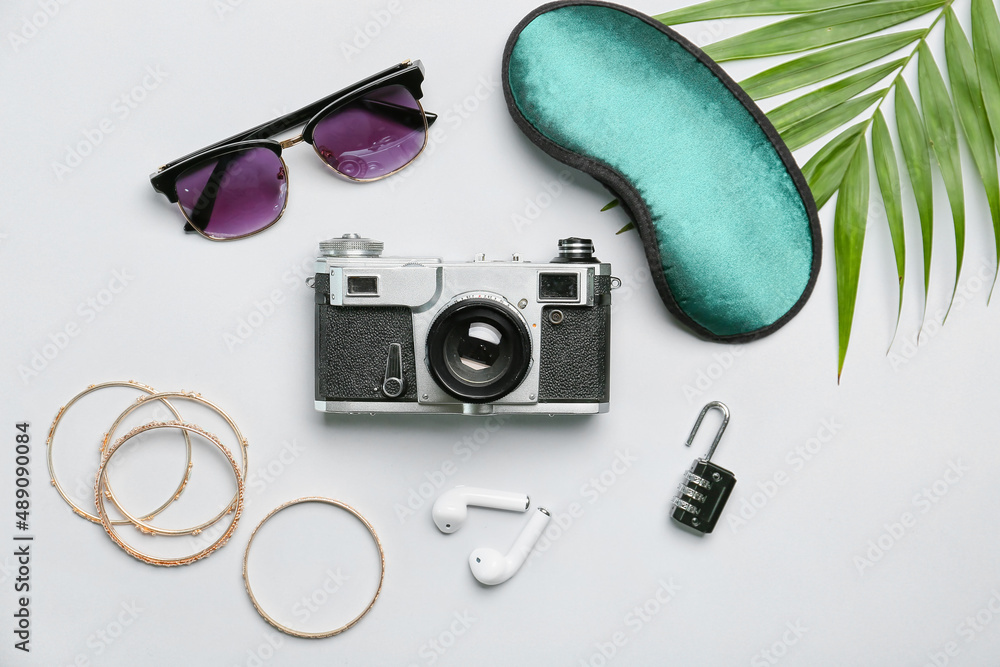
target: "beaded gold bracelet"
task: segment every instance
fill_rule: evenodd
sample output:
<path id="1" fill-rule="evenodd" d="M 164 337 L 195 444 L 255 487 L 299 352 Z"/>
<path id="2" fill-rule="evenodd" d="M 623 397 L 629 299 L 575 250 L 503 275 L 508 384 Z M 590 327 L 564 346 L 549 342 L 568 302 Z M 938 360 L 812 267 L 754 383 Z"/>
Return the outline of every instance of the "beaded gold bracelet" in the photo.
<path id="1" fill-rule="evenodd" d="M 242 457 L 241 474 L 245 480 L 247 471 L 247 450 L 248 444 L 237 425 L 229 415 L 217 405 L 195 392 L 176 391 L 156 393 L 141 397 L 120 414 L 105 436 L 104 445 L 105 449 L 119 427 L 129 414 L 147 402 L 156 400 L 179 399 L 193 401 L 211 409 L 222 417 L 234 433 Z M 237 500 L 235 496 L 229 505 L 213 517 L 202 523 L 189 528 L 179 529 L 169 529 L 159 528 L 149 523 L 147 518 L 136 517 L 124 509 L 112 490 L 110 479 L 105 475 L 105 492 L 108 499 L 127 520 L 121 523 L 133 523 L 142 533 L 174 536 L 189 535 L 197 535 L 220 520 L 234 509 Z"/>
<path id="2" fill-rule="evenodd" d="M 196 425 L 177 421 L 169 422 L 152 422 L 136 427 L 123 436 L 107 449 L 96 477 L 94 491 L 97 508 L 101 523 L 112 540 L 128 553 L 139 560 L 149 564 L 163 566 L 173 566 L 186 565 L 208 556 L 226 543 L 234 532 L 242 512 L 244 499 L 244 479 L 238 465 L 232 455 L 216 436 Z M 202 436 L 217 447 L 225 456 L 231 465 L 237 486 L 234 506 L 232 508 L 233 517 L 226 531 L 209 546 L 194 554 L 178 558 L 161 558 L 142 553 L 124 541 L 118 534 L 114 526 L 108 517 L 105 505 L 105 490 L 108 465 L 115 453 L 129 440 L 145 432 L 165 428 L 174 428 Z"/>
<path id="3" fill-rule="evenodd" d="M 130 380 L 125 381 L 111 381 L 90 385 L 59 409 L 50 427 L 46 443 L 46 455 L 51 484 L 63 499 L 77 515 L 94 523 L 101 523 L 101 520 L 96 513 L 90 513 L 79 506 L 64 490 L 56 474 L 53 458 L 53 444 L 56 431 L 66 412 L 79 400 L 91 393 L 110 387 L 125 387 L 139 390 L 147 395 L 155 395 L 156 391 L 152 387 Z M 184 475 L 180 483 L 168 499 L 159 507 L 142 517 L 142 521 L 148 521 L 162 512 L 179 497 L 188 482 L 191 471 L 191 444 L 188 432 L 184 432 L 187 459 Z M 164 403 L 177 420 L 182 417 L 168 400 L 159 399 Z M 112 520 L 113 525 L 122 525 L 132 523 L 129 519 Z M 102 452 L 106 449 L 107 437 L 106 435 L 100 447 Z"/>

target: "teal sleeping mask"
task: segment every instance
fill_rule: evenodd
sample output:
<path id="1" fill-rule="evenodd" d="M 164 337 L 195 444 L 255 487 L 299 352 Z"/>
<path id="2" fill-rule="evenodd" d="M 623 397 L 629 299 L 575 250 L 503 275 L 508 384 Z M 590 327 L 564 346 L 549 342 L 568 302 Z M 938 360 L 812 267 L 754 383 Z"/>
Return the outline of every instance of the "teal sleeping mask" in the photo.
<path id="1" fill-rule="evenodd" d="M 657 288 L 669 310 L 697 335 L 716 341 L 743 342 L 769 334 L 782 326 L 803 306 L 813 288 L 820 267 L 821 237 L 815 203 L 797 164 L 762 111 L 722 69 L 694 45 L 650 17 L 621 6 L 600 2 L 557 2 L 537 8 L 515 28 L 505 48 L 502 73 L 504 91 L 510 113 L 521 130 L 544 151 L 564 163 L 588 173 L 615 193 L 637 226 Z"/>

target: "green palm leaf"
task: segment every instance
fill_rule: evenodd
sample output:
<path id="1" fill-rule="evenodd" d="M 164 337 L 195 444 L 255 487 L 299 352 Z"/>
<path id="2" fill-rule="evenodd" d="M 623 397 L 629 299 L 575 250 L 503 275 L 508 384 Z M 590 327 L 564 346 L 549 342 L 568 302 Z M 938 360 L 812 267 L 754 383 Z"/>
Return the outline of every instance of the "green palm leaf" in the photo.
<path id="1" fill-rule="evenodd" d="M 942 174 L 951 207 L 955 233 L 956 253 L 956 270 L 955 283 L 945 320 L 954 301 L 964 257 L 965 219 L 964 190 L 953 107 L 943 78 L 926 43 L 919 46 L 918 75 L 920 99 L 924 113 L 926 130 Z"/>
<path id="2" fill-rule="evenodd" d="M 653 18 L 667 25 L 673 25 L 714 19 L 791 14 L 806 12 L 814 12 L 843 6 L 863 3 L 870 0 L 712 0 L 697 5 L 653 16 Z"/>
<path id="3" fill-rule="evenodd" d="M 916 104 L 905 81 L 900 80 L 896 85 L 895 105 L 897 128 L 909 178 L 916 202 L 920 220 L 923 254 L 924 284 L 924 313 L 926 314 L 929 287 L 933 237 L 933 188 L 928 138 Z"/>
<path id="4" fill-rule="evenodd" d="M 770 111 L 767 115 L 780 134 L 796 123 L 837 106 L 869 88 L 906 64 L 906 59 L 901 59 L 865 70 L 795 99 Z"/>
<path id="5" fill-rule="evenodd" d="M 881 101 L 888 92 L 887 88 L 845 102 L 801 121 L 785 129 L 781 134 L 782 138 L 791 150 L 796 150 L 825 135 L 856 117 L 877 102 Z"/>
<path id="6" fill-rule="evenodd" d="M 837 278 L 839 331 L 838 384 L 841 376 L 849 342 L 856 302 L 862 253 L 867 220 L 869 193 L 869 162 L 866 142 L 861 141 L 858 145 L 845 174 L 836 206 L 834 222 L 834 238 Z"/>
<path id="7" fill-rule="evenodd" d="M 994 137 L 1000 137 L 1000 20 L 992 0 L 972 0 L 972 25 L 974 57 L 977 64 L 983 99 Z"/>
<path id="8" fill-rule="evenodd" d="M 831 47 L 775 66 L 740 82 L 741 87 L 755 100 L 764 99 L 830 79 L 873 62 L 918 41 L 926 33 L 922 29 L 895 33 L 891 33 Z"/>
<path id="9" fill-rule="evenodd" d="M 872 146 L 876 174 L 886 213 L 887 220 L 893 244 L 899 284 L 899 296 L 896 325 L 894 329 L 893 341 L 898 329 L 903 304 L 905 273 L 905 242 L 901 196 L 900 178 L 896 156 L 888 126 L 880 109 L 875 112 L 872 133 Z"/>
<path id="10" fill-rule="evenodd" d="M 813 194 L 817 208 L 822 208 L 840 186 L 849 165 L 859 143 L 864 141 L 864 134 L 867 124 L 863 122 L 850 127 L 824 146 L 802 169 L 802 171 Z"/>
<path id="11" fill-rule="evenodd" d="M 984 104 L 973 50 L 953 11 L 949 8 L 946 12 L 945 45 L 949 77 L 958 117 L 975 164 L 982 180 L 991 211 L 997 260 L 1000 265 L 1000 182 L 997 165 L 994 138 Z"/>
<path id="12" fill-rule="evenodd" d="M 704 50 L 710 57 L 720 62 L 731 60 L 795 53 L 842 42 L 877 32 L 923 15 L 950 3 L 951 0 L 874 0 L 865 3 L 807 14 L 768 25 L 709 45 Z"/>

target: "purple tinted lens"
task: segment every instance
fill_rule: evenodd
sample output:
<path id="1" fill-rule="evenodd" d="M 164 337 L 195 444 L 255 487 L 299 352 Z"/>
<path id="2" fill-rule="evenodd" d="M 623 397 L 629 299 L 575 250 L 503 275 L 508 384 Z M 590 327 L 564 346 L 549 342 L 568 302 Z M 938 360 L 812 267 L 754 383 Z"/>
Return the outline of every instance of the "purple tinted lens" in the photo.
<path id="1" fill-rule="evenodd" d="M 265 148 L 250 148 L 232 152 L 193 167 L 182 173 L 176 183 L 179 204 L 191 224 L 210 237 L 220 239 L 237 238 L 258 232 L 274 222 L 282 213 L 287 198 L 287 181 L 283 161 L 272 151 Z"/>
<path id="2" fill-rule="evenodd" d="M 328 165 L 348 177 L 362 180 L 378 178 L 401 168 L 414 159 L 424 146 L 426 133 L 423 114 L 415 98 L 407 89 L 399 85 L 390 85 L 370 92 L 329 114 L 316 125 L 313 132 L 313 144 L 317 152 Z"/>

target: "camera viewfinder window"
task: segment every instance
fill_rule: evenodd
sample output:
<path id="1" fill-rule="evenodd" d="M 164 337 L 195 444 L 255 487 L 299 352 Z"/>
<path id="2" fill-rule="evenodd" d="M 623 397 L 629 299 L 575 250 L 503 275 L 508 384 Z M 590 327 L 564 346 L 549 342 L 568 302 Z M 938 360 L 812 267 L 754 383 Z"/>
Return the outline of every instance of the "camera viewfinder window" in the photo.
<path id="1" fill-rule="evenodd" d="M 541 273 L 539 277 L 539 300 L 578 300 L 578 275 L 575 273 Z"/>
<path id="2" fill-rule="evenodd" d="M 355 296 L 378 296 L 378 276 L 348 276 L 348 295 Z"/>

